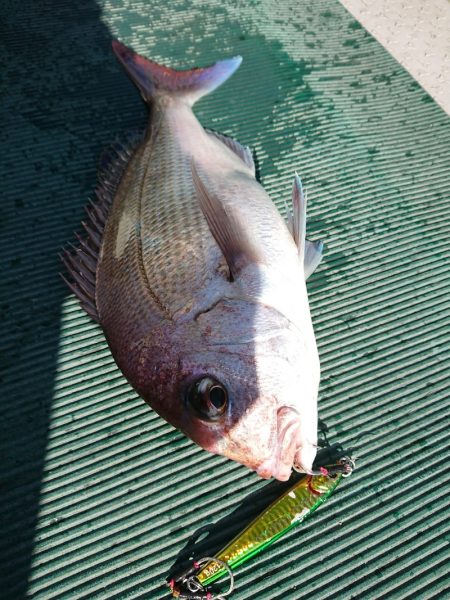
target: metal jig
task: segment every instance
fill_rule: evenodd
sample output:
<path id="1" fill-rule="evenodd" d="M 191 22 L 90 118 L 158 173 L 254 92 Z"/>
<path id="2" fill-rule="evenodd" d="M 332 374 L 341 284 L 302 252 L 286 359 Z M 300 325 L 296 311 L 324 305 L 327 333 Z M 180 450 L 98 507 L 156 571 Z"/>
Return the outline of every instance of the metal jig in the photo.
<path id="1" fill-rule="evenodd" d="M 204 557 L 194 562 L 188 570 L 169 582 L 173 597 L 182 600 L 223 600 L 234 591 L 234 577 L 231 571 L 271 544 L 293 527 L 304 521 L 310 515 L 327 499 L 337 486 L 342 478 L 350 476 L 355 466 L 355 462 L 351 457 L 352 449 L 345 450 L 340 444 L 330 444 L 326 436 L 327 428 L 323 422 L 318 425 L 324 438 L 319 441 L 319 449 L 311 472 L 299 479 L 245 528 L 214 557 Z M 225 592 L 217 593 L 210 587 L 217 579 L 222 579 L 225 574 L 229 576 L 229 587 Z"/>

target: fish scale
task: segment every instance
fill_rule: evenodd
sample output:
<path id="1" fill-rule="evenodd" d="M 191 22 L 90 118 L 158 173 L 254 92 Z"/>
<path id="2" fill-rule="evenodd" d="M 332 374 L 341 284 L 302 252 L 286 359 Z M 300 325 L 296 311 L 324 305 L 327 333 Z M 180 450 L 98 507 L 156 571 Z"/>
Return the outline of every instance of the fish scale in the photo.
<path id="1" fill-rule="evenodd" d="M 145 149 L 141 147 L 132 159 L 123 177 L 114 199 L 114 209 L 109 215 L 105 229 L 97 276 L 96 297 L 102 325 L 109 333 L 109 340 L 116 351 L 120 351 L 121 339 L 138 339 L 142 334 L 142 327 L 146 328 L 160 321 L 162 317 L 161 311 L 155 304 L 148 301 L 148 293 L 141 263 L 140 252 L 140 241 L 137 224 L 139 223 L 139 204 L 131 200 L 138 198 L 139 180 L 143 177 L 144 167 L 142 160 Z M 117 244 L 117 239 L 127 238 L 126 259 L 118 260 L 114 257 L 118 251 L 120 257 L 125 248 Z M 127 219 L 119 218 L 126 209 Z M 124 290 L 126 290 L 126 300 L 124 303 Z"/>
<path id="2" fill-rule="evenodd" d="M 197 199 L 192 181 L 189 157 L 184 156 L 180 147 L 176 144 L 170 130 L 170 123 L 161 115 L 160 124 L 153 138 L 151 147 L 147 149 L 143 159 L 149 166 L 141 190 L 141 196 L 147 200 L 142 204 L 142 215 L 141 234 L 143 241 L 143 260 L 150 285 L 171 315 L 182 309 L 188 299 L 199 289 L 203 288 L 214 275 L 208 257 L 212 254 L 219 260 L 219 250 L 207 226 Z M 154 152 L 155 145 L 159 151 Z"/>

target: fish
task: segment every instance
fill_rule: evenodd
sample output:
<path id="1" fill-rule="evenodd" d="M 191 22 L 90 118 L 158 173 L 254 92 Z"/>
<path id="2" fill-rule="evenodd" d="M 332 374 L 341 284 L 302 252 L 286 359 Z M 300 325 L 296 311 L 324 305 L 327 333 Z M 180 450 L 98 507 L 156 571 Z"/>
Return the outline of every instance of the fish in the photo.
<path id="1" fill-rule="evenodd" d="M 320 363 L 309 307 L 306 280 L 321 261 L 323 242 L 306 240 L 306 197 L 300 178 L 295 173 L 288 219 L 284 219 L 256 177 L 252 151 L 233 138 L 203 127 L 192 110 L 194 103 L 226 81 L 240 66 L 242 57 L 226 58 L 206 67 L 181 70 L 155 63 L 114 39 L 112 49 L 149 108 L 149 122 L 144 132 L 130 135 L 124 142 L 114 144 L 101 160 L 96 197 L 87 208 L 88 219 L 82 223 L 86 233 L 61 256 L 68 272 L 64 279 L 90 317 L 101 325 L 114 359 L 128 381 L 153 410 L 204 449 L 243 464 L 263 478 L 289 479 L 293 468 L 311 474 L 317 447 L 317 401 L 320 378 Z"/>

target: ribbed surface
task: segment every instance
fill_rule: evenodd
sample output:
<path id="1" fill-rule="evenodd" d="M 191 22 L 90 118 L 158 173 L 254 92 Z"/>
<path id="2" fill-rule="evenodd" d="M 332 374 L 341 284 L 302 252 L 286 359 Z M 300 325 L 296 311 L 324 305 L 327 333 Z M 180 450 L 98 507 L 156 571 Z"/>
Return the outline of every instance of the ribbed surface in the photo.
<path id="1" fill-rule="evenodd" d="M 156 60 L 186 67 L 239 53 L 245 58 L 241 69 L 225 86 L 199 103 L 196 113 L 205 125 L 236 137 L 256 150 L 262 181 L 280 208 L 289 196 L 295 168 L 309 187 L 309 236 L 326 241 L 325 260 L 308 285 L 323 370 L 319 409 L 334 439 L 357 447 L 358 470 L 308 522 L 238 570 L 235 599 L 445 598 L 449 593 L 448 442 L 450 231 L 449 202 L 450 125 L 446 116 L 380 46 L 333 0 L 274 2 L 124 2 L 29 2 L 7 3 L 2 12 L 6 91 L 0 135 L 3 194 L 1 209 L 2 357 L 1 430 L 2 526 L 1 546 L 2 596 L 9 599 L 166 599 L 164 580 L 177 559 L 186 560 L 192 549 L 191 535 L 212 523 L 211 535 L 199 544 L 199 555 L 216 551 L 273 498 L 280 486 L 264 483 L 244 468 L 203 452 L 157 417 L 130 389 L 113 363 L 100 329 L 87 318 L 59 280 L 57 252 L 81 221 L 85 200 L 94 189 L 97 155 L 115 135 L 144 123 L 145 113 L 139 97 L 114 60 L 108 46 L 113 35 Z"/>

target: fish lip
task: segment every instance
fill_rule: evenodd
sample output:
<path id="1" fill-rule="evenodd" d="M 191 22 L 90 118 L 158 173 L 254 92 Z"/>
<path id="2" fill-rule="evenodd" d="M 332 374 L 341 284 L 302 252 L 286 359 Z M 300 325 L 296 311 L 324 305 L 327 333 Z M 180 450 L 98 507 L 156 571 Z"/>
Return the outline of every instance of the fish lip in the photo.
<path id="1" fill-rule="evenodd" d="M 271 454 L 256 467 L 256 473 L 262 478 L 267 479 L 274 477 L 281 481 L 287 481 L 290 477 L 295 458 L 301 445 L 300 434 L 300 415 L 294 408 L 285 406 L 277 410 L 276 422 L 277 426 L 275 443 L 272 449 Z"/>
<path id="2" fill-rule="evenodd" d="M 272 477 L 280 481 L 287 481 L 291 475 L 291 471 L 292 467 L 284 467 L 280 468 L 280 464 L 278 461 L 274 461 L 272 456 L 264 461 L 256 468 L 256 472 L 258 476 L 264 479 L 269 479 Z"/>
<path id="3" fill-rule="evenodd" d="M 314 474 L 313 465 L 317 452 L 317 445 L 310 443 L 304 443 L 300 445 L 295 454 L 293 464 L 293 468 L 298 472 L 310 474 Z"/>

